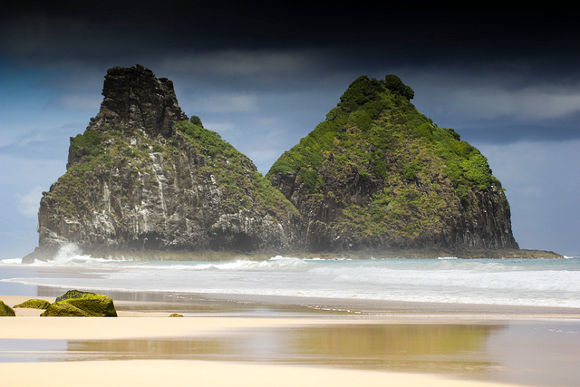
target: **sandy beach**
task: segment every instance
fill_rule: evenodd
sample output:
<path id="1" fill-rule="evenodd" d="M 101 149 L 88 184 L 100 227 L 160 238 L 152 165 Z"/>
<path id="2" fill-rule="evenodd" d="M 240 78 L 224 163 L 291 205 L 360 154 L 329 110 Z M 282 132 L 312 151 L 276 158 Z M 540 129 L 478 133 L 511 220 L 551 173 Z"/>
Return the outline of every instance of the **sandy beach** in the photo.
<path id="1" fill-rule="evenodd" d="M 511 384 L 480 382 L 452 379 L 428 375 L 366 371 L 287 366 L 264 365 L 200 361 L 166 361 L 131 360 L 125 361 L 65 362 L 51 363 L 18 363 L 0 364 L 0 371 L 3 376 L 3 385 L 12 386 L 78 386 L 81 379 L 83 386 L 102 386 L 103 384 L 117 386 L 129 386 L 133 385 L 146 386 L 172 385 L 231 386 L 350 386 L 358 385 L 369 386 L 408 386 L 475 387 L 510 386 Z"/>
<path id="2" fill-rule="evenodd" d="M 17 317 L 0 319 L 0 370 L 4 386 L 77 385 L 81 378 L 84 385 L 158 385 L 162 383 L 179 385 L 244 386 L 351 386 L 358 383 L 367 386 L 425 386 L 573 385 L 575 376 L 570 366 L 578 357 L 578 320 L 576 313 L 560 314 L 556 310 L 514 311 L 507 320 L 505 311 L 500 308 L 486 318 L 476 318 L 476 306 L 439 313 L 427 308 L 422 313 L 403 313 L 401 308 L 390 314 L 348 314 L 236 313 L 219 316 L 209 314 L 170 318 L 167 312 L 171 305 L 164 304 L 156 310 L 145 302 L 119 302 L 117 318 L 87 318 L 39 317 L 40 310 L 16 308 Z M 541 345 L 544 335 L 551 344 L 543 347 L 545 358 L 530 357 L 530 345 Z M 552 369 L 537 375 L 525 368 L 539 361 Z M 14 305 L 32 297 L 0 296 L 7 304 Z M 532 337 L 539 338 L 536 344 L 529 344 Z M 53 297 L 37 297 L 52 302 Z M 104 375 L 87 379 L 85 375 Z M 46 375 L 67 375 L 53 378 Z"/>

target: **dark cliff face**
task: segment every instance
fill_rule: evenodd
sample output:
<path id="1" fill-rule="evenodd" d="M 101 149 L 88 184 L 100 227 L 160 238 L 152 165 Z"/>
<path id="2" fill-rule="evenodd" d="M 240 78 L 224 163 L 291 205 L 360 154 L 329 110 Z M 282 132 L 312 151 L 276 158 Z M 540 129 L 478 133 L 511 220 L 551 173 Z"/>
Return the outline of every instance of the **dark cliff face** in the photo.
<path id="1" fill-rule="evenodd" d="M 142 129 L 152 136 L 161 135 L 168 138 L 174 134 L 173 122 L 187 120 L 187 116 L 181 111 L 176 98 L 172 82 L 165 78 L 156 78 L 152 71 L 138 65 L 132 68 L 116 67 L 108 70 L 105 79 L 102 93 L 104 97 L 100 111 L 92 125 L 105 129 L 107 124 L 115 125 L 122 121 L 129 127 Z"/>
<path id="2" fill-rule="evenodd" d="M 475 148 L 463 141 L 455 131 L 441 128 L 417 111 L 410 102 L 414 91 L 390 74 L 383 82 L 363 76 L 358 78 L 343 95 L 337 107 L 329 112 L 326 119 L 296 146 L 282 155 L 266 176 L 297 208 L 302 215 L 304 239 L 308 249 L 316 251 L 332 251 L 370 249 L 444 249 L 448 250 L 518 248 L 512 233 L 509 207 L 500 183 L 491 173 L 485 157 Z"/>
<path id="3" fill-rule="evenodd" d="M 189 122 L 179 107 L 170 81 L 156 78 L 150 70 L 137 66 L 132 68 L 114 68 L 108 71 L 105 79 L 101 109 L 84 133 L 71 139 L 67 171 L 43 196 L 39 212 L 39 257 L 44 252 L 49 255 L 64 243 L 73 242 L 89 253 L 155 250 L 195 251 L 214 250 L 245 251 L 272 251 L 287 250 L 295 245 L 298 215 L 294 206 L 259 173 L 253 163 L 215 133 L 203 128 L 199 122 Z"/>

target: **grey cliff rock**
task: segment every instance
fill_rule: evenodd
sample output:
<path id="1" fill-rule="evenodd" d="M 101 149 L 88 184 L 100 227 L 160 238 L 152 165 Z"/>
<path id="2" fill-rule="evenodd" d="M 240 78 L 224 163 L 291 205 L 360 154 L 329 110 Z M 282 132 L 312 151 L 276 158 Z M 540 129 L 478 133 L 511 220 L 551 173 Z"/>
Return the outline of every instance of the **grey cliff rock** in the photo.
<path id="1" fill-rule="evenodd" d="M 74 243 L 88 254 L 129 254 L 141 251 L 281 251 L 294 245 L 298 215 L 294 207 L 256 169 L 253 163 L 215 133 L 188 121 L 178 105 L 171 81 L 156 78 L 150 70 L 137 66 L 130 68 L 114 68 L 109 70 L 105 78 L 101 108 L 84 133 L 71 139 L 66 173 L 43 194 L 39 212 L 39 247 L 28 258 L 50 259 L 63 244 Z"/>

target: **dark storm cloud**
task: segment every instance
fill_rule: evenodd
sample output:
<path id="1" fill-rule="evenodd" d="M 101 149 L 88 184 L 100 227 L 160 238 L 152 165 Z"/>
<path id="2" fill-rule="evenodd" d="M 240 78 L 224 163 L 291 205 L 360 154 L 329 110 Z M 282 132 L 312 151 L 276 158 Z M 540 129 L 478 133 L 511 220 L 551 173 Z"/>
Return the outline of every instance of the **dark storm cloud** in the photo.
<path id="1" fill-rule="evenodd" d="M 233 4 L 221 2 L 125 2 L 102 1 L 90 3 L 89 2 L 44 2 L 27 6 L 20 3 L 6 6 L 1 15 L 3 43 L 15 51 L 25 52 L 33 48 L 45 55 L 66 55 L 74 57 L 78 50 L 85 55 L 122 54 L 127 51 L 133 54 L 153 50 L 157 52 L 177 52 L 194 47 L 199 50 L 209 50 L 229 48 L 313 47 L 343 49 L 346 53 L 352 49 L 373 52 L 379 56 L 394 52 L 401 63 L 419 61 L 425 58 L 446 58 L 460 60 L 500 59 L 512 56 L 537 57 L 544 54 L 577 55 L 578 47 L 576 21 L 573 13 L 472 11 L 464 12 L 440 10 L 412 11 L 359 3 L 346 6 L 327 6 L 299 2 L 252 5 L 244 2 Z"/>
<path id="2" fill-rule="evenodd" d="M 579 34 L 573 13 L 542 12 L 452 11 L 444 10 L 419 12 L 363 4 L 325 7 L 302 3 L 251 6 L 245 3 L 229 4 L 222 2 L 122 2 L 102 1 L 97 3 L 63 2 L 8 6 L 0 16 L 0 58 L 19 65 L 62 69 L 63 76 L 54 78 L 55 86 L 64 92 L 57 100 L 70 109 L 101 98 L 93 91 L 100 89 L 104 70 L 109 66 L 143 63 L 159 75 L 173 79 L 181 102 L 193 114 L 197 112 L 221 113 L 249 111 L 264 114 L 265 101 L 282 100 L 291 105 L 296 103 L 280 96 L 295 93 L 300 101 L 308 97 L 327 99 L 326 103 L 317 103 L 320 118 L 334 104 L 345 87 L 361 73 L 381 77 L 388 72 L 397 73 L 415 89 L 417 107 L 442 125 L 455 127 L 469 138 L 487 142 L 579 138 L 580 133 L 574 121 L 580 108 Z M 281 108 L 279 119 L 292 120 L 291 112 Z"/>

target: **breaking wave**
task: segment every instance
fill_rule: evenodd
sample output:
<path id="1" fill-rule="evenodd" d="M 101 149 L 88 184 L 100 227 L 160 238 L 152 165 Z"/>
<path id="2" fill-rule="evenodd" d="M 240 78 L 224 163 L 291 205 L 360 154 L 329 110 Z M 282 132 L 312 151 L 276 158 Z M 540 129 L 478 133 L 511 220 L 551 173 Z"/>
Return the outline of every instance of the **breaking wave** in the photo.
<path id="1" fill-rule="evenodd" d="M 580 307 L 580 258 L 556 259 L 460 259 L 453 257 L 442 257 L 430 259 L 384 259 L 380 258 L 359 260 L 341 259 L 306 258 L 296 256 L 275 256 L 267 260 L 234 259 L 227 261 L 165 261 L 94 258 L 86 255 L 73 244 L 62 247 L 54 261 L 44 262 L 37 261 L 31 265 L 18 265 L 18 259 L 2 260 L 3 265 L 12 265 L 8 276 L 0 268 L 0 281 L 36 285 L 132 291 L 160 291 L 220 294 L 277 295 L 303 297 L 458 303 Z"/>

